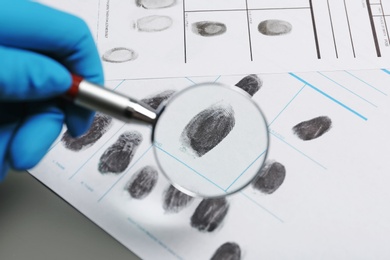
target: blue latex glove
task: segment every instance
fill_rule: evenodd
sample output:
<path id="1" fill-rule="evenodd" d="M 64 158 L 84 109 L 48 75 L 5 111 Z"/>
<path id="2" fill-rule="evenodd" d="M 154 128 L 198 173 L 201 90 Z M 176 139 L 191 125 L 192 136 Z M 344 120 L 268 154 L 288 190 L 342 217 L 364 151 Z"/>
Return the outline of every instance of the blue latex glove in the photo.
<path id="1" fill-rule="evenodd" d="M 70 72 L 79 75 L 92 82 L 99 84 L 104 82 L 102 67 L 94 41 L 86 24 L 79 18 L 43 5 L 25 0 L 0 0 L 0 180 L 4 179 L 7 171 L 10 167 L 20 170 L 31 168 L 38 163 L 58 136 L 65 122 L 72 136 L 82 135 L 92 123 L 93 113 L 69 103 L 58 97 L 68 90 L 71 85 L 71 77 Z"/>

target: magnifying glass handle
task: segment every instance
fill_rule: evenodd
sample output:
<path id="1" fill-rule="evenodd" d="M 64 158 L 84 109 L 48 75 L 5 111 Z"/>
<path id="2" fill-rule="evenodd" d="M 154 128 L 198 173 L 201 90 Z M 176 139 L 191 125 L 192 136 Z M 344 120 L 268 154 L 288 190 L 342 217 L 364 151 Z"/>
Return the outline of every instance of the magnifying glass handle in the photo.
<path id="1" fill-rule="evenodd" d="M 65 95 L 65 97 L 71 100 L 76 104 L 82 107 L 92 110 L 101 112 L 125 122 L 129 122 L 134 119 L 149 123 L 154 123 L 157 117 L 156 111 L 144 105 L 138 101 L 124 95 L 87 81 L 76 75 L 72 75 L 72 85 Z"/>

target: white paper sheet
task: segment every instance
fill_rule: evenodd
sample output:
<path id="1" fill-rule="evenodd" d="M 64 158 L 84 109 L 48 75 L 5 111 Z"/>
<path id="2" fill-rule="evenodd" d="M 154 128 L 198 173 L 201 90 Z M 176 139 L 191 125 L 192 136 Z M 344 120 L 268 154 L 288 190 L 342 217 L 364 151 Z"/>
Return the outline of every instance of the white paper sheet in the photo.
<path id="1" fill-rule="evenodd" d="M 126 124 L 113 120 L 107 129 L 93 145 L 76 152 L 66 148 L 62 140 L 64 131 L 45 158 L 31 173 L 40 180 L 143 259 L 210 259 L 225 242 L 236 243 L 243 259 L 389 259 L 390 251 L 388 244 L 390 231 L 388 201 L 390 197 L 388 156 L 390 151 L 390 142 L 387 137 L 390 130 L 389 118 L 390 72 L 384 68 L 389 59 L 387 20 L 390 2 L 386 0 L 304 1 L 206 1 L 180 1 L 171 7 L 157 10 L 144 9 L 136 6 L 135 1 L 112 1 L 44 1 L 84 17 L 96 35 L 97 43 L 102 55 L 111 48 L 124 47 L 134 50 L 139 55 L 132 61 L 119 63 L 105 62 L 108 87 L 140 99 L 155 95 L 164 90 L 177 91 L 194 84 L 209 81 L 234 85 L 250 73 L 256 73 L 263 83 L 259 91 L 252 97 L 263 109 L 268 121 L 271 140 L 268 162 L 285 168 L 285 177 L 280 187 L 269 195 L 250 186 L 238 194 L 228 197 L 219 212 L 227 209 L 227 214 L 214 224 L 204 219 L 203 227 L 214 231 L 200 231 L 202 225 L 193 222 L 201 200 L 195 199 L 185 207 L 163 207 L 169 184 L 160 172 L 156 185 L 144 199 L 133 199 L 126 190 L 136 174 L 147 165 L 157 169 L 150 140 L 151 129 L 146 126 Z M 103 155 L 126 131 L 142 137 L 142 141 L 133 148 L 134 156 L 122 172 L 117 174 L 101 173 L 98 167 Z M 317 138 L 304 142 L 292 130 L 297 124 L 319 117 L 328 117 L 332 123 L 329 130 Z M 135 20 L 151 15 L 163 15 L 173 18 L 172 28 L 159 32 L 141 32 L 133 27 Z M 192 32 L 192 23 L 202 20 L 224 22 L 228 29 L 225 34 L 213 37 L 202 37 Z M 289 34 L 277 36 L 266 36 L 258 32 L 257 25 L 268 18 L 288 21 L 293 27 Z M 75 8 L 79 2 L 86 8 Z M 353 70 L 362 68 L 375 70 Z"/>
<path id="2" fill-rule="evenodd" d="M 390 130 L 389 117 L 389 94 L 390 76 L 386 70 L 365 71 L 313 72 L 282 74 L 258 74 L 264 85 L 252 98 L 261 105 L 268 119 L 271 142 L 268 161 L 278 162 L 285 167 L 286 175 L 282 185 L 271 194 L 265 194 L 250 186 L 241 192 L 227 198 L 228 212 L 212 231 L 199 231 L 200 227 L 191 225 L 191 219 L 202 200 L 196 199 L 176 213 L 163 208 L 165 192 L 170 186 L 159 172 L 157 184 L 147 197 L 140 199 L 131 198 L 125 188 L 136 172 L 148 165 L 156 168 L 149 137 L 151 133 L 148 127 L 114 121 L 110 129 L 89 148 L 76 152 L 66 149 L 63 141 L 58 140 L 41 164 L 30 172 L 108 232 L 144 259 L 209 259 L 221 245 L 227 242 L 233 242 L 240 246 L 241 259 L 370 259 L 387 259 L 390 255 L 390 250 L 387 245 L 390 232 L 388 201 L 390 197 L 387 157 L 390 151 L 390 142 L 387 137 Z M 245 75 L 203 78 L 183 78 L 113 81 L 109 82 L 110 87 L 140 99 L 167 89 L 178 90 L 195 83 L 207 80 L 235 84 Z M 102 155 L 118 138 L 124 131 L 138 131 L 144 137 L 127 169 L 119 174 L 103 174 L 98 171 L 98 165 Z M 321 116 L 328 116 L 332 122 L 330 130 L 316 139 L 303 141 L 292 132 L 292 128 L 298 123 Z M 205 226 L 211 227 L 207 220 Z"/>

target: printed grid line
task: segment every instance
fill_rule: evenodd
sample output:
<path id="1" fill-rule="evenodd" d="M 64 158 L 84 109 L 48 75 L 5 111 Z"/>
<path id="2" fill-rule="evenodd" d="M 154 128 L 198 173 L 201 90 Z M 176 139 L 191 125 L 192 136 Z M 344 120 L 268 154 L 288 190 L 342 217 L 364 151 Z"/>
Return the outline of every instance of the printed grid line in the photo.
<path id="1" fill-rule="evenodd" d="M 252 198 L 248 195 L 243 192 L 240 192 L 240 194 L 244 196 L 247 199 L 253 203 L 258 207 L 260 208 L 267 213 L 272 216 L 280 222 L 283 223 L 285 223 L 284 220 L 279 217 L 271 211 L 266 208 L 258 202 Z"/>
<path id="2" fill-rule="evenodd" d="M 377 108 L 377 105 L 376 105 L 370 101 L 366 99 L 360 95 L 354 92 L 348 88 L 337 82 L 328 76 L 321 72 L 316 72 L 325 78 L 332 82 L 338 86 L 344 89 L 355 96 L 369 104 Z"/>
<path id="3" fill-rule="evenodd" d="M 278 114 L 271 122 L 271 123 L 268 124 L 268 127 L 270 127 L 274 122 L 287 108 L 293 101 L 302 91 L 305 88 L 306 84 L 304 84 L 301 88 L 293 97 L 286 105 Z"/>
<path id="4" fill-rule="evenodd" d="M 317 161 L 312 158 L 308 155 L 300 150 L 283 139 L 276 135 L 270 131 L 270 134 L 278 139 L 290 147 L 295 150 L 302 155 L 319 166 L 324 169 L 327 170 L 327 168 L 323 165 Z"/>
<path id="5" fill-rule="evenodd" d="M 337 104 L 354 114 L 364 120 L 367 121 L 368 119 L 364 116 L 348 106 L 321 90 L 316 87 L 303 79 L 295 74 L 290 72 L 289 74 L 293 77 L 305 84 L 317 92 L 326 97 Z"/>
<path id="6" fill-rule="evenodd" d="M 348 74 L 352 77 L 360 81 L 365 84 L 371 88 L 384 95 L 387 96 L 387 93 L 386 93 L 381 90 L 377 88 L 365 81 L 355 75 L 348 71 L 343 71 Z"/>

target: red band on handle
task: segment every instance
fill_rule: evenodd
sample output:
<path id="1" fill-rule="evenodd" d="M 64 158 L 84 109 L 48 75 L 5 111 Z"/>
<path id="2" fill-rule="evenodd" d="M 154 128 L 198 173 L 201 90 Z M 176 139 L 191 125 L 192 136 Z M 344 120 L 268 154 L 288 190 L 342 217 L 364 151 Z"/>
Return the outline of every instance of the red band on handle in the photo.
<path id="1" fill-rule="evenodd" d="M 72 99 L 75 99 L 77 96 L 79 89 L 79 85 L 83 79 L 82 77 L 72 74 L 72 83 L 70 88 L 67 92 L 66 95 Z"/>

